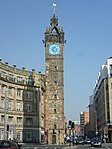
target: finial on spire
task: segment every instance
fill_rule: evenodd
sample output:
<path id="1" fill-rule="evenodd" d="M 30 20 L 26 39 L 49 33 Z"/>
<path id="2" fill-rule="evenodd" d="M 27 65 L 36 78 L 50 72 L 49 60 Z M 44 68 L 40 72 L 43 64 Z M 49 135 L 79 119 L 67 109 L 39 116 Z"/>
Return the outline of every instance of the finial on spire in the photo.
<path id="1" fill-rule="evenodd" d="M 56 10 L 56 3 L 53 3 L 53 14 L 55 14 Z"/>

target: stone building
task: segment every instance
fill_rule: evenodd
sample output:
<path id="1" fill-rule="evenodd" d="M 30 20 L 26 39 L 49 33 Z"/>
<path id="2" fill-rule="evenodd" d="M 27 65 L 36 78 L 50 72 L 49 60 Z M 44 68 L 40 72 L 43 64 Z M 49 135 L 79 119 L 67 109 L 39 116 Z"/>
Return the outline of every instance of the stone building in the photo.
<path id="1" fill-rule="evenodd" d="M 44 141 L 43 135 L 44 129 L 44 107 L 45 87 L 45 77 L 43 74 L 39 73 L 35 73 L 34 69 L 30 72 L 31 71 L 26 71 L 25 68 L 20 69 L 16 68 L 16 65 L 13 65 L 13 67 L 9 66 L 8 63 L 2 63 L 1 59 L 0 61 L 0 139 L 12 139 L 17 138 L 19 141 L 24 142 L 34 142 L 36 137 L 37 139 L 38 137 L 38 142 Z"/>
<path id="2" fill-rule="evenodd" d="M 63 144 L 64 142 L 65 127 L 64 120 L 64 69 L 63 65 L 64 55 L 64 33 L 63 28 L 58 25 L 58 18 L 55 13 L 55 10 L 52 17 L 50 20 L 50 26 L 46 28 L 45 34 L 45 38 L 44 42 L 45 48 L 46 68 L 46 91 L 45 110 L 45 135 L 45 142 L 49 144 Z"/>

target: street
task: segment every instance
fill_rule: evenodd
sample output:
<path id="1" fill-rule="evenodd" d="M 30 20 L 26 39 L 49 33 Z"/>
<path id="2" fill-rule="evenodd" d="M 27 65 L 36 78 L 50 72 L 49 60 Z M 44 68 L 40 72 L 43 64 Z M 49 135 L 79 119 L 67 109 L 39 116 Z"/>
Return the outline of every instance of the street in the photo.
<path id="1" fill-rule="evenodd" d="M 107 144 L 103 145 L 101 146 L 103 147 L 92 147 L 89 145 L 78 145 L 70 146 L 56 145 L 40 145 L 31 144 L 27 145 L 24 145 L 23 144 L 22 149 L 95 149 L 93 148 L 98 149 L 112 149 L 112 144 L 111 146 Z"/>

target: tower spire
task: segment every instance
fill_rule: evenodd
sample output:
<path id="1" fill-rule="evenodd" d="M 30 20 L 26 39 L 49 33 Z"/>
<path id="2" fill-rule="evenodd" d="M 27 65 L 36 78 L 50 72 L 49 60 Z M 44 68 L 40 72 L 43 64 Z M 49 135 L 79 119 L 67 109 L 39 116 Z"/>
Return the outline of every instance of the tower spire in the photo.
<path id="1" fill-rule="evenodd" d="M 55 15 L 56 11 L 56 3 L 53 3 L 53 15 Z"/>

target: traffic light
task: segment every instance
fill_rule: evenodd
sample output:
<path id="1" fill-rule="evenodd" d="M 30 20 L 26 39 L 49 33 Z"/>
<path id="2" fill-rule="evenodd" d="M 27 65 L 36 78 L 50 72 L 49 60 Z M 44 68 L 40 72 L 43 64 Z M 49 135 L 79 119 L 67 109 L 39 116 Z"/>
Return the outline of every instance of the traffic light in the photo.
<path id="1" fill-rule="evenodd" d="M 9 125 L 7 125 L 7 131 L 9 131 Z"/>
<path id="2" fill-rule="evenodd" d="M 73 124 L 72 123 L 71 119 L 70 121 L 69 119 L 69 125 Z"/>
<path id="3" fill-rule="evenodd" d="M 72 122 L 72 126 L 70 127 L 74 128 L 74 122 Z"/>

